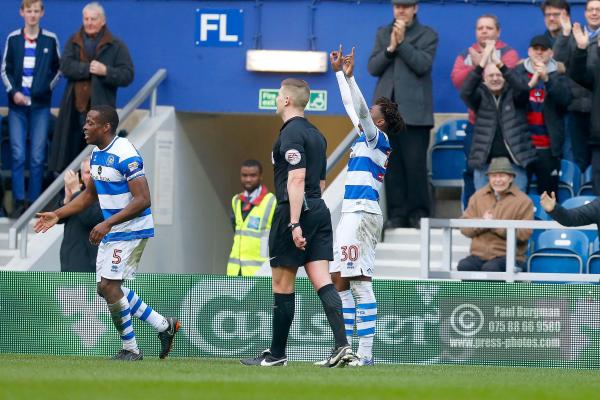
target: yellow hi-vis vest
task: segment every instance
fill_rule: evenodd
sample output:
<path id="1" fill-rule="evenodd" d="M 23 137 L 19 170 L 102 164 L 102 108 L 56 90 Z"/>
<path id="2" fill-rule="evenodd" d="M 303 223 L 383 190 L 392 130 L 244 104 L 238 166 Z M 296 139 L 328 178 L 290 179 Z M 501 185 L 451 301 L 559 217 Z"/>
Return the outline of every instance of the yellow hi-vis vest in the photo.
<path id="1" fill-rule="evenodd" d="M 241 201 L 237 195 L 232 198 L 232 207 L 235 218 L 235 231 L 234 240 L 227 267 L 227 276 L 236 276 L 240 275 L 240 269 L 242 276 L 251 276 L 255 275 L 267 258 L 267 251 L 266 246 L 276 204 L 275 196 L 271 193 L 267 193 L 259 205 L 253 207 L 244 221 L 242 216 Z M 261 255 L 261 241 L 263 250 Z"/>

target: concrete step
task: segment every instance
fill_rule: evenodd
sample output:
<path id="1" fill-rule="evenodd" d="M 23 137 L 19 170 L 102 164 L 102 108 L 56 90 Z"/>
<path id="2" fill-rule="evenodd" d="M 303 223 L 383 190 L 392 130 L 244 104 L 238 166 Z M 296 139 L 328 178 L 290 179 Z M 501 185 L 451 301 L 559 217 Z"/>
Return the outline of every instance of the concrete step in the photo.
<path id="1" fill-rule="evenodd" d="M 396 260 L 381 260 L 377 259 L 375 263 L 375 277 L 384 279 L 420 279 L 420 261 L 416 260 L 404 260 L 400 261 Z M 442 270 L 441 265 L 441 261 L 431 261 L 431 270 Z M 459 259 L 452 262 L 454 270 Z"/>
<path id="2" fill-rule="evenodd" d="M 376 260 L 382 259 L 415 260 L 420 260 L 421 253 L 419 244 L 403 243 L 389 243 L 379 243 L 376 248 Z M 452 249 L 453 250 L 452 255 L 453 259 L 465 257 L 469 251 L 469 244 L 453 244 Z M 430 245 L 430 258 L 433 260 L 442 258 L 442 246 L 441 241 Z"/>
<path id="3" fill-rule="evenodd" d="M 11 227 L 15 220 L 9 219 L 5 217 L 1 217 L 3 218 L 0 218 L 0 233 L 8 233 L 10 227 Z"/>
<path id="4" fill-rule="evenodd" d="M 376 258 L 375 263 L 376 277 L 394 279 L 419 279 L 421 265 L 420 261 L 421 253 L 421 244 L 420 230 L 408 228 L 389 229 L 385 233 L 384 242 L 378 244 L 376 248 Z M 442 247 L 443 233 L 442 229 L 431 229 L 430 234 L 430 269 L 441 269 L 443 245 Z M 470 239 L 464 236 L 457 230 L 452 230 L 452 263 L 455 268 L 458 261 L 469 254 Z"/>
<path id="5" fill-rule="evenodd" d="M 4 268 L 14 257 L 18 255 L 19 251 L 18 249 L 9 249 L 9 235 L 8 231 L 15 221 L 14 219 L 9 219 L 4 217 L 0 219 L 0 269 Z M 28 245 L 31 243 L 35 235 L 33 228 L 35 222 L 33 219 L 29 224 L 27 237 L 28 241 Z"/>
<path id="6" fill-rule="evenodd" d="M 413 228 L 398 228 L 394 229 L 385 230 L 383 243 L 395 243 L 410 244 L 408 243 L 420 244 L 421 238 L 421 231 Z M 461 234 L 459 230 L 454 229 L 452 232 L 452 239 L 453 245 L 470 245 L 470 239 Z M 441 243 L 442 237 L 442 229 L 431 229 L 430 234 L 430 242 L 435 243 L 436 242 Z"/>
<path id="7" fill-rule="evenodd" d="M 18 253 L 18 249 L 11 250 L 4 248 L 0 250 L 0 269 L 1 269 L 7 265 Z"/>

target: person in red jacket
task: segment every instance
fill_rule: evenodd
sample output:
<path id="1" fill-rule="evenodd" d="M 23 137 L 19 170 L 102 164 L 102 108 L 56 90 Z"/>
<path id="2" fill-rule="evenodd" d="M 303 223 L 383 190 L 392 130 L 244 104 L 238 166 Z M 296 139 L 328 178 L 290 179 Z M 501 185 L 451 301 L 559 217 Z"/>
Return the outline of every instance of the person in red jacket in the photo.
<path id="1" fill-rule="evenodd" d="M 451 79 L 453 84 L 459 91 L 469 73 L 474 70 L 480 61 L 487 41 L 495 41 L 496 56 L 509 68 L 516 66 L 519 61 L 519 56 L 517 51 L 499 39 L 501 31 L 500 23 L 497 17 L 491 14 L 483 14 L 477 20 L 475 30 L 476 42 L 460 54 L 456 58 L 451 74 Z M 462 196 L 463 208 L 467 208 L 468 200 L 475 190 L 473 182 L 473 171 L 468 167 L 463 176 L 464 180 L 463 192 Z M 469 110 L 468 124 L 465 130 L 466 135 L 464 145 L 465 156 L 468 158 L 470 150 L 471 140 L 475 118 L 473 110 Z"/>

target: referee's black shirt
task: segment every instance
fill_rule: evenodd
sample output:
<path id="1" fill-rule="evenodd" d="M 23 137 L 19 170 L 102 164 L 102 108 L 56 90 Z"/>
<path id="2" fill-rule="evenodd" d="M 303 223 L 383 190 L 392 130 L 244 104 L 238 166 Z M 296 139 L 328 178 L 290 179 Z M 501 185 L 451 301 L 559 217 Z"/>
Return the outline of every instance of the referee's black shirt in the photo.
<path id="1" fill-rule="evenodd" d="M 274 177 L 277 203 L 289 202 L 287 188 L 288 172 L 295 169 L 306 168 L 305 187 L 305 194 L 307 198 L 321 198 L 320 180 L 325 180 L 326 174 L 326 154 L 327 142 L 323 134 L 304 117 L 293 117 L 285 122 L 280 130 L 280 134 L 274 145 L 272 154 L 274 167 Z"/>

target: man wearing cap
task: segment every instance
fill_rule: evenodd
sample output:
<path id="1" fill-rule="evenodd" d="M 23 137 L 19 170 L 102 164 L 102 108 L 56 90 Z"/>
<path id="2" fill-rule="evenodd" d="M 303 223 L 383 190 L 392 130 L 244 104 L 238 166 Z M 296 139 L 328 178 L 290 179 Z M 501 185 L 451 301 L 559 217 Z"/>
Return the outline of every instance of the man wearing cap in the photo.
<path id="1" fill-rule="evenodd" d="M 550 40 L 546 35 L 539 35 L 532 38 L 528 50 L 528 58 L 514 69 L 519 82 L 529 90 L 529 99 L 527 107 L 527 120 L 532 143 L 536 149 L 537 159 L 528 166 L 528 177 L 537 176 L 537 193 L 550 192 L 556 192 L 558 188 L 558 182 L 565 132 L 564 121 L 567 110 L 572 98 L 568 78 L 558 70 L 558 64 L 553 58 L 553 52 Z"/>
<path id="2" fill-rule="evenodd" d="M 419 226 L 420 218 L 428 216 L 430 212 L 430 203 L 428 189 L 426 157 L 430 138 L 430 131 L 434 124 L 431 70 L 438 43 L 438 34 L 430 28 L 419 23 L 417 16 L 418 6 L 416 0 L 392 0 L 394 20 L 388 25 L 380 27 L 376 35 L 374 47 L 368 62 L 368 70 L 371 75 L 378 77 L 374 98 L 385 97 L 397 103 L 406 123 L 405 131 L 400 135 L 391 135 L 390 143 L 392 150 L 386 175 L 386 189 L 389 220 L 386 223 L 386 227 Z"/>
<path id="3" fill-rule="evenodd" d="M 533 220 L 533 204 L 530 198 L 521 191 L 513 182 L 515 173 L 508 158 L 493 158 L 487 173 L 489 184 L 476 192 L 471 198 L 462 218 L 468 219 Z M 462 228 L 461 233 L 471 239 L 470 255 L 459 262 L 457 267 L 458 271 L 472 271 L 501 272 L 506 270 L 506 229 L 498 228 Z M 515 265 L 523 270 L 525 264 L 525 253 L 528 240 L 532 233 L 532 229 L 518 229 L 516 234 L 517 240 L 517 247 Z"/>

